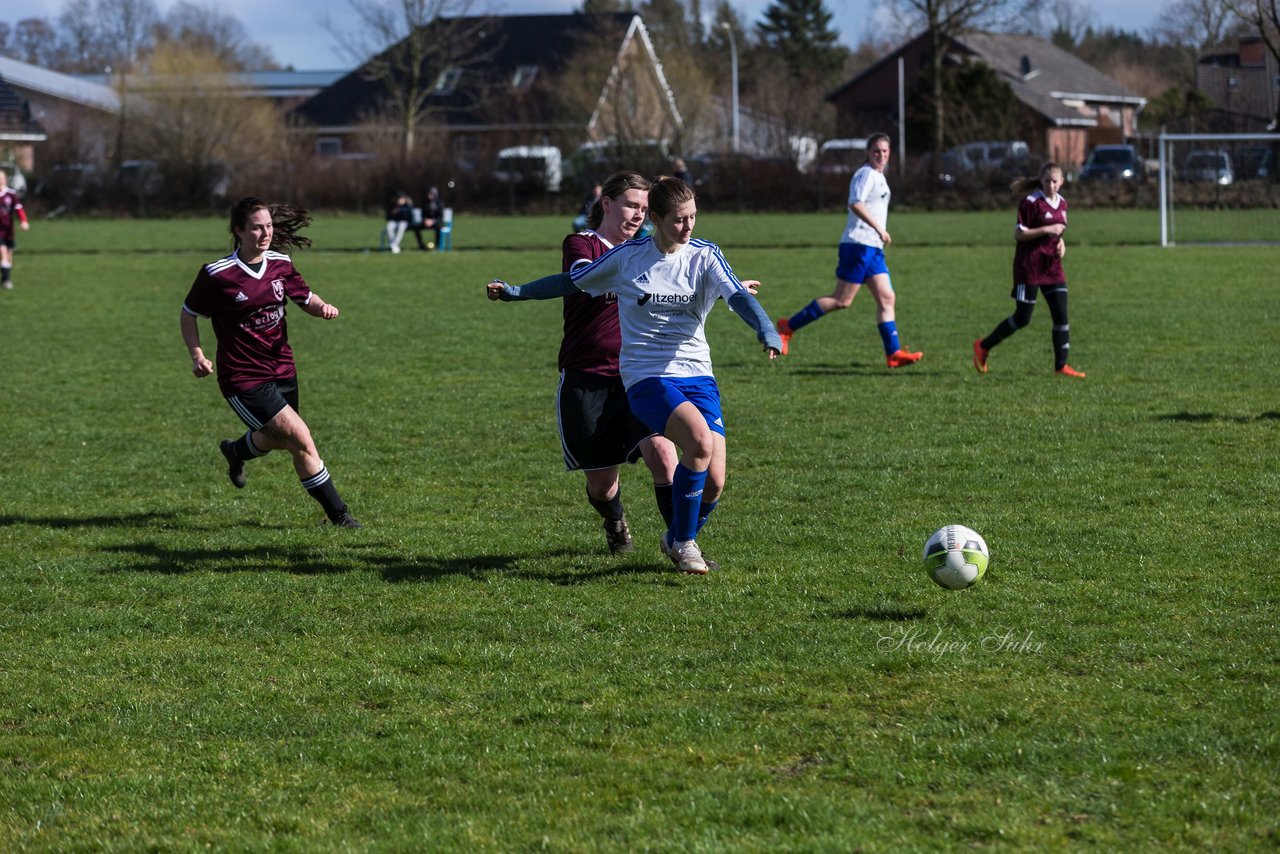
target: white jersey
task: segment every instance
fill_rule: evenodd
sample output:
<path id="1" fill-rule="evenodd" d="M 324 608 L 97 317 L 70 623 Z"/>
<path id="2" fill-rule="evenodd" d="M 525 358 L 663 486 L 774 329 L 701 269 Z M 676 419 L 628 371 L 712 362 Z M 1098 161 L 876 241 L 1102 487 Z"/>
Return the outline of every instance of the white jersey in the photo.
<path id="1" fill-rule="evenodd" d="M 651 237 L 622 243 L 588 266 L 575 268 L 569 274 L 576 287 L 593 296 L 616 292 L 622 341 L 619 373 L 626 388 L 648 377 L 691 377 L 712 375 L 712 364 L 704 327 L 705 319 L 719 297 L 727 298 L 746 289 L 738 280 L 715 244 L 695 238 L 669 255 L 661 252 Z"/>
<path id="2" fill-rule="evenodd" d="M 887 230 L 887 219 L 890 196 L 890 191 L 887 181 L 882 172 L 876 170 L 869 165 L 865 164 L 855 172 L 850 183 L 848 205 L 860 202 L 880 225 L 881 229 Z M 842 243 L 856 243 L 883 249 L 883 242 L 876 231 L 850 210 Z"/>

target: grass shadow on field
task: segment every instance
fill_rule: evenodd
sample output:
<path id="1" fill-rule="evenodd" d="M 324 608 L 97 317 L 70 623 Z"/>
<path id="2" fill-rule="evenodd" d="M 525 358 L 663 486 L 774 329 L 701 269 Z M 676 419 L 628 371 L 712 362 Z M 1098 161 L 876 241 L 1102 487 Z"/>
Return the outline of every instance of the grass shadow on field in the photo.
<path id="1" fill-rule="evenodd" d="M 478 579 L 486 572 L 502 572 L 510 577 L 524 580 L 545 582 L 560 586 L 575 586 L 598 581 L 628 576 L 649 576 L 670 575 L 670 564 L 665 562 L 649 564 L 617 563 L 604 567 L 569 568 L 564 564 L 586 560 L 595 561 L 596 555 L 563 548 L 537 553 L 527 553 L 519 555 L 488 555 L 443 559 L 427 558 L 410 561 L 376 559 L 382 566 L 380 570 L 385 581 L 393 583 L 436 580 L 442 577 L 466 572 Z M 553 568 L 542 570 L 531 568 L 528 564 L 546 562 L 553 564 Z"/>
<path id="2" fill-rule="evenodd" d="M 868 620 L 880 622 L 909 622 L 923 619 L 928 616 L 928 612 L 921 608 L 906 609 L 888 606 L 873 606 L 849 609 L 836 613 L 837 618 L 856 620 Z"/>
<path id="3" fill-rule="evenodd" d="M 1204 423 L 1218 421 L 1225 421 L 1240 424 L 1252 423 L 1257 421 L 1280 420 L 1280 412 L 1274 411 L 1263 412 L 1256 416 L 1233 416 L 1214 413 L 1195 413 L 1183 411 L 1176 413 L 1156 416 L 1156 420 L 1165 421 L 1195 423 Z"/>
<path id="4" fill-rule="evenodd" d="M 142 513 L 84 516 L 80 517 L 62 516 L 27 516 L 10 514 L 0 515 L 0 527 L 23 525 L 60 529 L 77 528 L 130 528 L 147 527 L 159 522 L 172 521 L 180 515 L 174 511 L 154 511 Z"/>
<path id="5" fill-rule="evenodd" d="M 144 572 L 162 574 L 184 574 L 196 572 L 287 572 L 293 574 L 322 574 L 354 571 L 368 568 L 368 562 L 351 553 L 353 546 L 343 546 L 344 554 L 338 555 L 321 547 L 301 545 L 236 547 L 230 546 L 203 548 L 176 548 L 153 542 L 140 542 L 101 547 L 100 553 L 122 556 L 127 562 L 123 565 L 109 567 L 105 572 Z"/>
<path id="6" fill-rule="evenodd" d="M 674 571 L 672 565 L 666 561 L 641 564 L 627 563 L 602 568 L 577 571 L 543 572 L 525 571 L 517 573 L 518 577 L 539 581 L 544 581 L 560 586 L 571 587 L 598 581 L 635 576 L 663 582 L 675 581 L 685 576 Z"/>
<path id="7" fill-rule="evenodd" d="M 571 586 L 627 575 L 670 575 L 668 565 L 621 564 L 578 570 L 563 568 L 568 561 L 584 559 L 580 552 L 563 549 L 530 554 L 480 554 L 439 557 L 413 557 L 390 553 L 385 545 L 347 542 L 333 547 L 307 544 L 199 547 L 174 547 L 152 541 L 104 546 L 98 552 L 119 557 L 123 562 L 104 568 L 103 572 L 149 573 L 175 575 L 204 572 L 280 572 L 297 575 L 318 575 L 366 571 L 379 573 L 386 583 L 431 582 L 457 576 L 479 581 L 496 572 L 515 578 Z M 555 570 L 540 571 L 526 567 L 529 561 L 554 563 Z"/>

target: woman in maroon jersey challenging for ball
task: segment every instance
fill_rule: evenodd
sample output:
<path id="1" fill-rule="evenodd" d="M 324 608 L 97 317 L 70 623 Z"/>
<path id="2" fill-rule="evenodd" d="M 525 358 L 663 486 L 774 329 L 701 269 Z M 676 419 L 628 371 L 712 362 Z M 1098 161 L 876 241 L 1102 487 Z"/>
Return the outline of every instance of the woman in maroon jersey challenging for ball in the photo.
<path id="1" fill-rule="evenodd" d="M 1062 236 L 1067 228 L 1067 200 L 1058 193 L 1063 183 L 1063 172 L 1055 163 L 1045 163 L 1037 177 L 1020 178 L 1011 184 L 1011 189 L 1021 196 L 1014 235 L 1016 246 L 1013 268 L 1013 289 L 1011 295 L 1015 302 L 1015 312 L 999 323 L 988 336 L 973 342 L 973 364 L 980 373 L 987 373 L 989 353 L 994 347 L 1030 322 L 1039 293 L 1043 293 L 1051 314 L 1055 372 L 1061 376 L 1082 378 L 1086 375 L 1068 365 L 1069 346 L 1068 300 L 1066 279 L 1062 264 L 1066 249 Z"/>
<path id="2" fill-rule="evenodd" d="M 216 369 L 219 387 L 232 409 L 250 429 L 238 440 L 223 440 L 219 447 L 228 465 L 228 476 L 236 489 L 245 487 L 245 462 L 277 449 L 288 450 L 304 489 L 322 506 L 329 522 L 340 527 L 361 528 L 340 496 L 299 412 L 297 376 L 285 319 L 287 301 L 292 300 L 303 312 L 327 320 L 338 318 L 339 310 L 313 293 L 288 256 L 277 250 L 310 245 L 311 240 L 296 233 L 312 222 L 307 212 L 282 203 L 270 205 L 254 197 L 245 197 L 232 206 L 230 223 L 234 252 L 201 268 L 182 306 L 180 326 L 192 363 L 192 373 L 199 379 L 214 372 L 214 366 L 201 349 L 197 317 L 209 318 L 218 342 Z"/>

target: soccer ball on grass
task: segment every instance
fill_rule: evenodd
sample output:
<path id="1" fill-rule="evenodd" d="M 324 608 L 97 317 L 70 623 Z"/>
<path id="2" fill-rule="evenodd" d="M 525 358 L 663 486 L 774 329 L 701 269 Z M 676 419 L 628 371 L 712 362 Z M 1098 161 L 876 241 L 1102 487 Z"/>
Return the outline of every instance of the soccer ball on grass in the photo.
<path id="1" fill-rule="evenodd" d="M 930 578 L 939 585 L 950 590 L 958 590 L 971 587 L 981 579 L 987 567 L 990 552 L 985 541 L 976 531 L 961 525 L 947 525 L 937 530 L 928 538 L 923 551 L 924 567 Z"/>

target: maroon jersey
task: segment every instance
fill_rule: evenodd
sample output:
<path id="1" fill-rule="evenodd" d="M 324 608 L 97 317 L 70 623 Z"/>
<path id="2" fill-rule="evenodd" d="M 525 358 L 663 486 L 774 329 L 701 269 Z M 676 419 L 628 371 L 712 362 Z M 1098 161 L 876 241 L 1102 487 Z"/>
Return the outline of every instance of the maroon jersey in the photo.
<path id="1" fill-rule="evenodd" d="M 22 215 L 23 207 L 17 194 L 10 188 L 6 188 L 0 195 L 0 240 L 12 240 L 15 232 L 15 224 Z"/>
<path id="2" fill-rule="evenodd" d="M 1033 240 L 1017 242 L 1013 266 L 1013 283 L 1034 286 L 1064 284 L 1066 280 L 1058 250 L 1059 236 L 1044 236 Z M 1033 229 L 1056 223 L 1067 225 L 1067 201 L 1062 195 L 1058 196 L 1056 205 L 1050 204 L 1041 190 L 1037 190 L 1025 197 L 1019 205 L 1017 216 L 1018 228 L 1023 229 Z"/>
<path id="3" fill-rule="evenodd" d="M 572 370 L 604 376 L 619 376 L 619 357 L 621 337 L 616 294 L 609 293 L 597 298 L 582 292 L 563 297 L 564 334 L 559 354 L 559 366 L 561 370 Z M 567 236 L 563 244 L 563 271 L 568 273 L 572 268 L 595 261 L 613 247 L 596 233 L 590 230 Z"/>
<path id="4" fill-rule="evenodd" d="M 228 397 L 251 389 L 265 382 L 291 379 L 296 376 L 292 351 L 287 340 L 286 297 L 303 306 L 309 302 L 312 291 L 285 254 L 267 250 L 260 272 L 255 272 L 234 254 L 204 266 L 197 275 L 185 300 L 183 310 L 190 314 L 210 318 L 218 343 L 216 361 L 218 381 L 223 395 Z"/>

